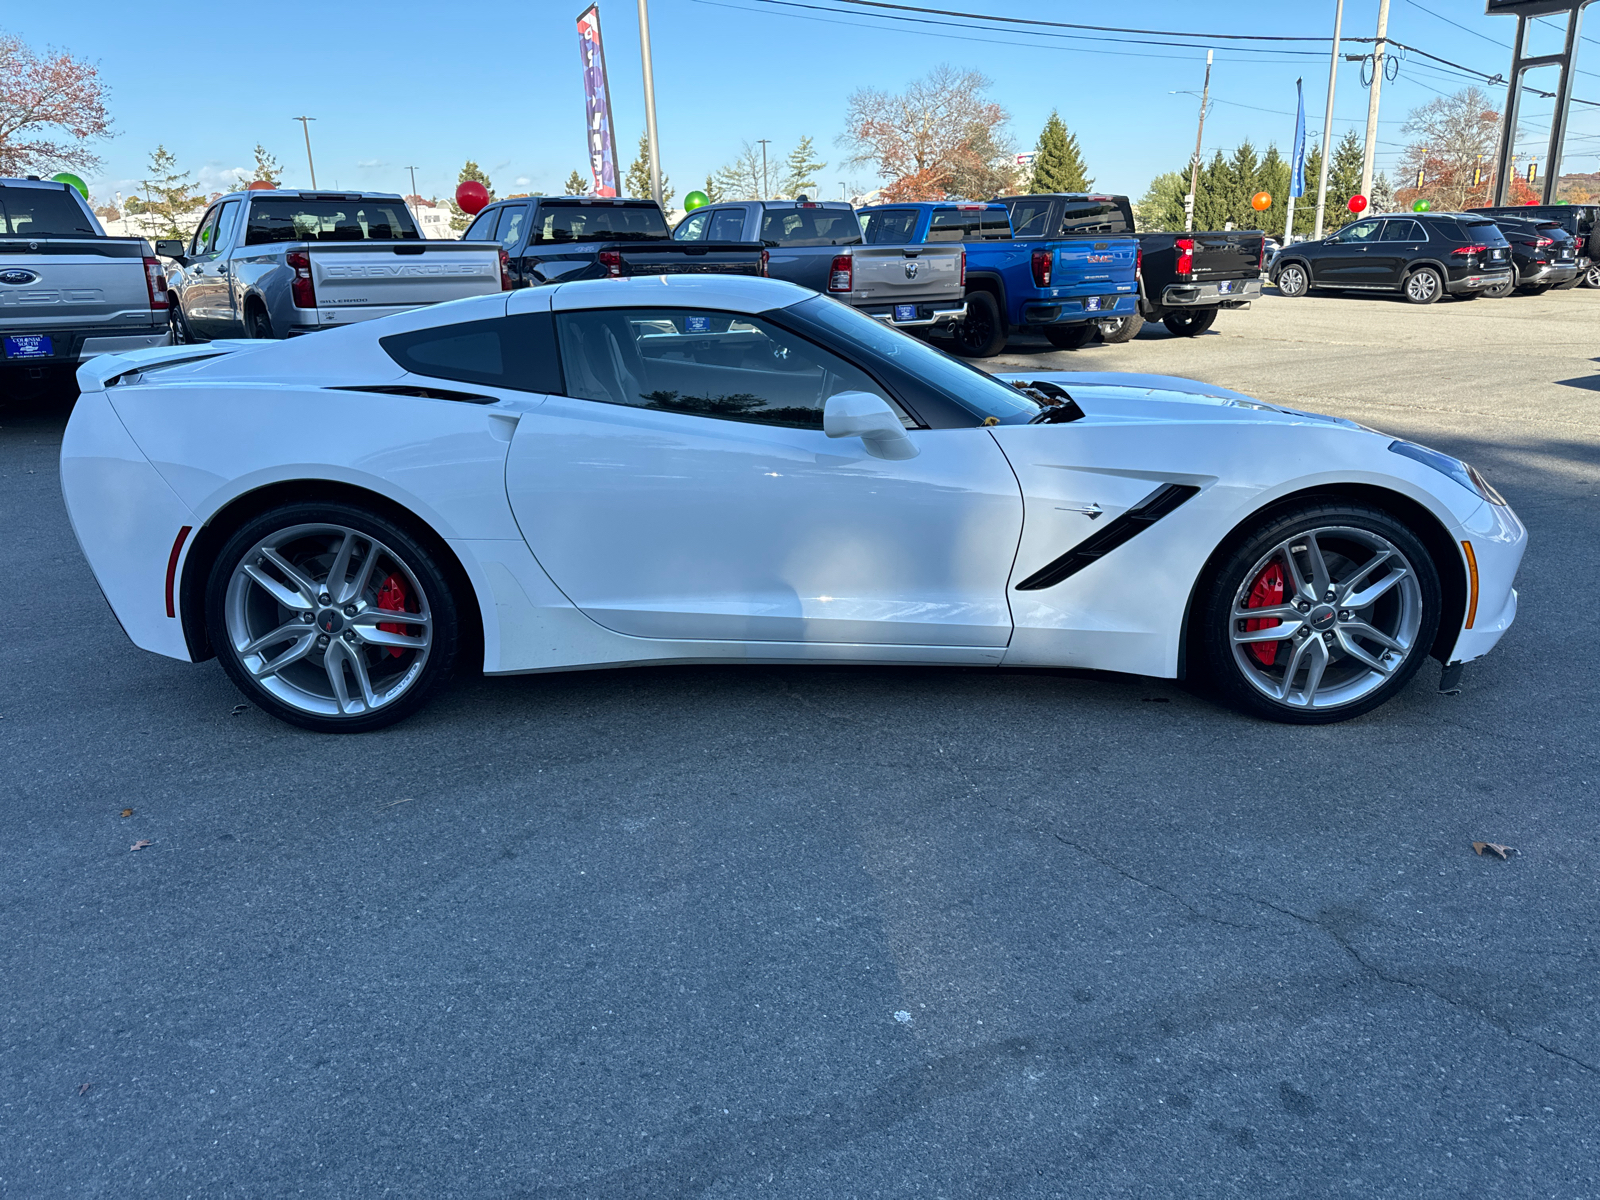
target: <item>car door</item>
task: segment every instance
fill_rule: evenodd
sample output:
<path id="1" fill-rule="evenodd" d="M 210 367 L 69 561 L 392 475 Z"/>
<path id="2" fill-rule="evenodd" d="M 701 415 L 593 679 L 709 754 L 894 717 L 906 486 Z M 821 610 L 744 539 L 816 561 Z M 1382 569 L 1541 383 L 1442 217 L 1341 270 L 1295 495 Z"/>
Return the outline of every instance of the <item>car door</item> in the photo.
<path id="1" fill-rule="evenodd" d="M 854 364 L 759 317 L 709 310 L 563 307 L 560 291 L 554 297 L 566 395 L 550 397 L 520 421 L 507 458 L 507 492 L 523 534 L 543 568 L 574 605 L 606 629 L 640 638 L 829 645 L 810 657 L 872 657 L 863 647 L 891 645 L 951 647 L 957 661 L 994 662 L 1012 633 L 1005 586 L 1022 528 L 1020 486 L 993 438 L 982 428 L 926 430 L 905 419 L 918 454 L 902 461 L 872 457 L 861 438 L 828 439 L 821 426 L 826 398 L 843 391 L 870 391 L 895 404 L 890 392 Z"/>
<path id="2" fill-rule="evenodd" d="M 1389 218 L 1383 222 L 1382 228 L 1367 249 L 1362 278 L 1374 286 L 1398 287 L 1412 261 L 1426 252 L 1427 240 L 1421 225 L 1416 220 L 1407 218 Z"/>
<path id="3" fill-rule="evenodd" d="M 1365 220 L 1349 225 L 1325 241 L 1312 258 L 1313 282 L 1319 285 L 1334 286 L 1362 286 L 1369 283 L 1367 272 L 1367 256 L 1372 241 L 1381 230 L 1382 220 Z"/>
<path id="4" fill-rule="evenodd" d="M 186 262 L 183 266 L 183 285 L 180 292 L 180 304 L 184 318 L 193 334 L 205 340 L 214 336 L 212 314 L 218 303 L 218 292 L 226 287 L 226 280 L 219 275 L 215 246 L 216 226 L 221 206 L 206 211 L 191 240 Z"/>
<path id="5" fill-rule="evenodd" d="M 242 201 L 230 200 L 220 206 L 212 244 L 215 256 L 212 263 L 213 299 L 209 318 L 213 332 L 207 336 L 219 338 L 245 337 L 239 292 L 232 259 L 232 251 L 244 207 Z"/>

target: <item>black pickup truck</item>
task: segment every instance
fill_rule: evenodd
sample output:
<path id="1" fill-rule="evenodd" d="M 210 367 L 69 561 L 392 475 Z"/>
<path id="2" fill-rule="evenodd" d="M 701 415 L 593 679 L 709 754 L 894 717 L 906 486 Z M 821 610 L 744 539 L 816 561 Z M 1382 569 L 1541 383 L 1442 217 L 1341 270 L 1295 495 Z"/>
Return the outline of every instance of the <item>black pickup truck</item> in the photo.
<path id="1" fill-rule="evenodd" d="M 716 241 L 674 242 L 660 207 L 651 199 L 571 197 L 524 197 L 499 201 L 483 209 L 463 236 L 465 241 L 498 241 L 502 248 L 502 268 L 513 288 L 595 278 L 694 273 L 766 275 L 767 252 L 760 242 Z"/>
<path id="2" fill-rule="evenodd" d="M 1136 232 L 1128 196 L 1096 193 L 1061 193 L 1001 197 L 1010 212 L 1016 239 L 1114 236 L 1135 238 L 1140 244 L 1140 310 L 1136 323 L 1160 319 L 1171 333 L 1192 337 L 1210 328 L 1220 308 L 1243 308 L 1260 295 L 1265 236 L 1261 231 Z"/>

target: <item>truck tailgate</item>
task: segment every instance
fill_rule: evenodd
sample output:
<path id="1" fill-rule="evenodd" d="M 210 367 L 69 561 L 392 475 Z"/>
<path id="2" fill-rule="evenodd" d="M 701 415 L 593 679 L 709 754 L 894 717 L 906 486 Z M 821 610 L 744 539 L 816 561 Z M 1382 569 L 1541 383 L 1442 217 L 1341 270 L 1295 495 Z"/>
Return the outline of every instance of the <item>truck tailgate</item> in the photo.
<path id="1" fill-rule="evenodd" d="M 408 240 L 395 242 L 307 243 L 318 308 L 424 305 L 501 291 L 499 243 Z"/>
<path id="2" fill-rule="evenodd" d="M 148 325 L 152 319 L 144 262 L 144 243 L 136 239 L 40 239 L 24 241 L 0 240 L 0 327 L 7 333 L 48 332 L 80 326 L 111 325 L 126 321 L 131 325 Z"/>
<path id="3" fill-rule="evenodd" d="M 1192 279 L 1197 282 L 1228 278 L 1251 278 L 1258 274 L 1262 258 L 1264 235 L 1258 232 L 1211 232 L 1193 234 L 1194 242 Z"/>
<path id="4" fill-rule="evenodd" d="M 853 259 L 853 302 L 873 301 L 961 299 L 964 292 L 961 277 L 962 250 L 959 246 L 943 247 L 915 244 L 904 246 L 853 246 L 850 251 Z"/>
<path id="5" fill-rule="evenodd" d="M 1110 283 L 1117 279 L 1131 284 L 1138 255 L 1138 244 L 1126 238 L 1097 240 L 1082 238 L 1054 244 L 1050 287 L 1058 288 L 1076 285 Z"/>
<path id="6" fill-rule="evenodd" d="M 715 273 L 759 276 L 762 272 L 763 245 L 758 242 L 652 240 L 621 244 L 623 273 L 629 276 L 690 273 Z"/>

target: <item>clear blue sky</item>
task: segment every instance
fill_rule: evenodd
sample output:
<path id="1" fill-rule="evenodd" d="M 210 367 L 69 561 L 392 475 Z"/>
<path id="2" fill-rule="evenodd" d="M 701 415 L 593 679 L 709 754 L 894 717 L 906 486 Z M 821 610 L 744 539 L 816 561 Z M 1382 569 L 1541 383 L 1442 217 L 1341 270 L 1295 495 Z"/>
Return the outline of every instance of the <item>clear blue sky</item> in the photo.
<path id="1" fill-rule="evenodd" d="M 213 191 L 228 169 L 247 166 L 258 139 L 285 165 L 288 185 L 308 185 L 298 114 L 309 114 L 320 185 L 409 191 L 408 163 L 423 194 L 449 194 L 463 159 L 476 159 L 500 191 L 558 191 L 570 171 L 584 166 L 583 111 L 575 19 L 584 2 L 571 3 L 318 5 L 263 11 L 259 5 L 169 4 L 161 8 L 87 0 L 79 4 L 13 6 L 0 23 L 39 49 L 54 45 L 99 63 L 109 88 L 117 136 L 103 145 L 104 167 L 90 182 L 97 200 L 136 189 L 150 150 L 162 142 Z M 662 159 L 680 197 L 736 154 L 743 139 L 771 138 L 778 157 L 808 133 L 828 161 L 823 194 L 838 195 L 841 181 L 868 187 L 871 168 L 838 166 L 847 94 L 865 84 L 893 91 L 941 61 L 988 74 L 1021 148 L 1030 148 L 1052 106 L 1078 136 L 1097 187 L 1140 195 L 1155 173 L 1182 168 L 1193 148 L 1198 101 L 1182 91 L 1201 87 L 1206 39 L 1192 37 L 1185 46 L 1123 44 L 943 27 L 745 0 L 650 0 Z M 1309 127 L 1320 131 L 1327 79 L 1327 45 L 1214 42 L 1213 106 L 1205 130 L 1206 151 L 1275 140 L 1286 152 L 1292 137 L 1295 77 L 1304 76 Z M 1194 32 L 1324 36 L 1331 32 L 1334 0 L 1104 3 L 938 0 L 935 8 Z M 1514 20 L 1485 17 L 1481 0 L 1392 0 L 1390 37 L 1490 73 L 1506 71 Z M 601 0 L 622 163 L 632 159 L 644 121 L 636 8 L 632 0 Z M 1406 140 L 1401 125 L 1409 109 L 1469 82 L 1412 55 L 1384 90 L 1378 166 L 1392 166 Z M 1565 165 L 1568 171 L 1600 169 L 1600 109 L 1578 105 Z M 1364 127 L 1367 98 L 1355 63 L 1340 67 L 1334 132 Z M 1591 19 L 1576 94 L 1600 100 L 1600 26 Z M 1378 0 L 1346 0 L 1346 35 L 1373 36 Z M 1518 150 L 1542 152 L 1542 135 L 1532 129 Z M 1539 108 L 1528 105 L 1524 124 L 1536 124 Z M 840 0 L 806 0 L 836 10 Z"/>

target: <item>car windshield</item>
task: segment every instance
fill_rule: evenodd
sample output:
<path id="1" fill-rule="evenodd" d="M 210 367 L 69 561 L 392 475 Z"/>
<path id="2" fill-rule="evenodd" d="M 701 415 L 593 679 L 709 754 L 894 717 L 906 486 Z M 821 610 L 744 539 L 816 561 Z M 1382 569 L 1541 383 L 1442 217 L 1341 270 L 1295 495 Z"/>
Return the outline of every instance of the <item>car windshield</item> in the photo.
<path id="1" fill-rule="evenodd" d="M 421 235 L 404 203 L 398 199 L 364 199 L 336 200 L 282 197 L 252 201 L 246 236 L 246 245 L 310 241 L 419 240 Z"/>
<path id="2" fill-rule="evenodd" d="M 666 240 L 671 237 L 661 210 L 655 204 L 570 204 L 544 202 L 540 207 L 536 221 L 534 242 L 541 243 L 648 240 Z"/>
<path id="3" fill-rule="evenodd" d="M 900 372 L 935 390 L 981 421 L 992 416 L 1000 424 L 1026 424 L 1039 415 L 1045 407 L 1006 383 L 901 331 L 895 330 L 832 298 L 816 296 L 781 311 L 802 319 L 798 322 L 826 334 L 865 355 L 871 360 L 886 361 Z"/>
<path id="4" fill-rule="evenodd" d="M 852 209 L 795 208 L 791 209 L 767 209 L 763 212 L 760 236 L 765 245 L 772 247 L 851 245 L 861 244 L 863 240 L 861 225 Z"/>
<path id="5" fill-rule="evenodd" d="M 89 217 L 65 190 L 41 187 L 0 187 L 0 235 L 30 237 L 98 235 Z"/>
<path id="6" fill-rule="evenodd" d="M 917 221 L 918 212 L 914 209 L 881 209 L 860 213 L 860 223 L 865 242 L 869 244 L 901 245 L 909 242 Z"/>

